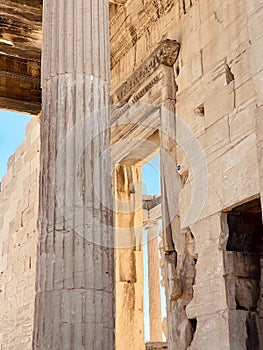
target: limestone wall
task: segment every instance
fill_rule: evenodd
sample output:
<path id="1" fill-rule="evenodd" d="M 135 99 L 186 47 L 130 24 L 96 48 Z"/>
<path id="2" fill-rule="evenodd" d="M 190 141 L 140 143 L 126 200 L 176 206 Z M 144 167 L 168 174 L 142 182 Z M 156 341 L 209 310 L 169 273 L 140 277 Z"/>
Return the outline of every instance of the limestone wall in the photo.
<path id="1" fill-rule="evenodd" d="M 262 44 L 262 24 L 263 8 L 262 0 L 241 0 L 237 1 L 217 0 L 192 0 L 162 1 L 134 0 L 127 2 L 125 11 L 120 9 L 111 18 L 112 91 L 119 87 L 145 59 L 161 40 L 168 38 L 178 41 L 181 45 L 179 60 L 174 67 L 174 73 L 178 90 L 175 97 L 177 117 L 182 121 L 189 133 L 183 134 L 177 128 L 177 135 L 185 144 L 178 145 L 177 158 L 183 185 L 180 204 L 180 214 L 181 232 L 173 232 L 174 244 L 178 257 L 176 273 L 179 277 L 175 284 L 179 291 L 175 300 L 168 296 L 168 302 L 175 305 L 179 304 L 193 293 L 193 298 L 186 309 L 194 331 L 190 346 L 187 336 L 189 330 L 186 319 L 174 332 L 177 343 L 169 339 L 169 348 L 185 349 L 188 345 L 190 349 L 246 349 L 246 332 L 239 336 L 239 344 L 231 336 L 232 329 L 238 329 L 241 321 L 237 311 L 228 303 L 225 276 L 226 268 L 224 259 L 228 230 L 222 212 L 255 198 L 259 197 L 262 191 L 262 83 L 263 79 Z M 182 245 L 186 231 L 191 235 L 191 253 L 195 258 L 195 274 L 193 290 L 189 287 L 189 272 L 181 270 L 180 260 L 189 247 Z M 194 153 L 186 155 L 180 146 L 185 146 L 189 141 L 189 134 L 200 144 L 200 150 L 205 160 L 205 169 L 195 164 L 197 171 L 193 173 Z M 197 217 L 186 219 L 193 194 L 198 189 L 199 193 L 194 207 L 202 209 Z M 207 178 L 204 183 L 195 183 L 196 175 L 203 172 Z M 205 202 L 201 202 L 202 192 L 206 195 Z M 173 280 L 175 276 L 170 272 L 169 280 Z M 183 263 L 185 270 L 192 268 Z"/>
<path id="2" fill-rule="evenodd" d="M 34 311 L 35 287 L 35 278 L 37 239 L 38 186 L 39 164 L 39 125 L 35 117 L 27 124 L 26 133 L 26 139 L 22 144 L 10 158 L 8 162 L 8 170 L 1 183 L 0 202 L 0 313 L 1 317 L 0 328 L 0 348 L 4 350 L 7 349 L 15 349 L 26 350 L 32 348 L 32 335 Z"/>
<path id="3" fill-rule="evenodd" d="M 259 133 L 256 134 L 256 123 L 260 123 L 256 117 L 262 97 L 260 90 L 260 72 L 263 66 L 259 59 L 262 49 L 259 44 L 261 36 L 259 19 L 262 12 L 262 0 L 253 1 L 253 7 L 248 0 L 233 2 L 219 0 L 209 1 L 205 0 L 149 1 L 136 0 L 127 2 L 126 10 L 118 10 L 111 20 L 112 92 L 124 82 L 157 45 L 162 38 L 169 38 L 179 41 L 181 45 L 180 55 L 178 63 L 174 68 L 178 89 L 176 97 L 176 113 L 199 142 L 206 158 L 208 178 L 208 196 L 200 218 L 203 218 L 260 193 L 257 139 L 261 139 Z M 189 181 L 183 189 L 181 213 L 183 225 L 187 227 L 190 223 L 184 222 L 189 203 L 188 199 L 191 193 L 191 185 Z M 178 163 L 181 167 L 181 174 L 188 172 L 191 166 L 179 147 L 177 154 Z M 204 114 L 198 112 L 200 107 Z"/>
<path id="4" fill-rule="evenodd" d="M 157 45 L 161 39 L 170 38 L 178 41 L 181 45 L 179 64 L 175 68 L 176 81 L 178 88 L 176 99 L 177 116 L 182 119 L 200 143 L 206 157 L 209 175 L 208 184 L 209 197 L 201 217 L 208 216 L 254 195 L 260 192 L 257 154 L 256 125 L 256 116 L 259 86 L 254 83 L 256 72 L 258 77 L 263 66 L 260 60 L 262 49 L 259 44 L 262 33 L 260 29 L 260 12 L 262 15 L 262 1 L 256 0 L 252 4 L 246 0 L 232 2 L 219 0 L 208 1 L 204 0 L 151 1 L 134 0 L 128 1 L 124 10 L 118 9 L 111 19 L 111 35 L 112 91 L 124 82 Z M 183 172 L 190 166 L 183 154 L 178 149 L 178 161 Z M 188 205 L 189 185 L 183 191 L 183 201 L 187 207 L 182 206 L 183 217 Z M 199 106 L 205 109 L 203 116 L 198 113 Z"/>

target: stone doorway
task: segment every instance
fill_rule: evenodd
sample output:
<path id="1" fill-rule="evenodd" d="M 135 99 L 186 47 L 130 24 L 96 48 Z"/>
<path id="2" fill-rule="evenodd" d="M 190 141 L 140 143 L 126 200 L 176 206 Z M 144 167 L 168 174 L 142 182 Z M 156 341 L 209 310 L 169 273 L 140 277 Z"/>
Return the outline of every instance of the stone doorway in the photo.
<path id="1" fill-rule="evenodd" d="M 159 252 L 161 224 L 162 215 L 160 195 L 143 194 L 149 180 L 144 178 L 142 169 L 145 161 L 132 164 L 126 161 L 119 163 L 115 166 L 115 230 L 117 247 L 115 253 L 116 283 L 115 287 L 116 307 L 116 349 L 135 349 L 142 350 L 146 348 L 163 349 L 167 348 L 167 344 L 163 340 L 163 331 L 166 327 L 161 310 L 161 303 L 165 302 L 164 289 L 161 302 L 161 252 Z M 160 182 L 159 166 L 154 175 Z M 151 336 L 146 338 L 147 329 Z M 147 299 L 151 307 L 147 308 Z M 148 312 L 150 314 L 146 322 Z M 162 269 L 162 276 L 165 270 Z"/>

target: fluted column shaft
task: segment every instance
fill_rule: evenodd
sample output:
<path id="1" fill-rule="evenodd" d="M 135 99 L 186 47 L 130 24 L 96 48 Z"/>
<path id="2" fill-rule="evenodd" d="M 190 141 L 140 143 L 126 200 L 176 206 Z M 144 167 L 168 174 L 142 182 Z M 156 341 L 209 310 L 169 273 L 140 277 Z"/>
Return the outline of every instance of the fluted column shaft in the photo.
<path id="1" fill-rule="evenodd" d="M 150 328 L 150 342 L 162 342 L 162 326 L 161 303 L 160 281 L 159 262 L 159 245 L 158 241 L 159 233 L 159 228 L 158 221 L 148 221 L 145 227 L 147 231 L 148 270 L 148 278 L 149 300 Z"/>
<path id="2" fill-rule="evenodd" d="M 36 300 L 33 349 L 38 350 L 79 350 L 83 349 L 110 350 L 114 349 L 114 298 L 113 294 L 114 268 L 113 236 L 112 231 L 112 202 L 109 147 L 110 143 L 108 98 L 109 94 L 109 65 L 108 0 L 45 0 L 43 14 L 42 101 L 41 132 L 41 161 L 39 223 L 39 238 L 37 264 Z"/>

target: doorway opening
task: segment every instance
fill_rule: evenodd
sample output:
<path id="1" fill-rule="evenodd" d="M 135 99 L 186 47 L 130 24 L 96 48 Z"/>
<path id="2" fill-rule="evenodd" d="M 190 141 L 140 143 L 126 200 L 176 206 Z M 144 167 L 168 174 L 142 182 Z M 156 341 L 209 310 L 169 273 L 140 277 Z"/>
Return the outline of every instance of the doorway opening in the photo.
<path id="1" fill-rule="evenodd" d="M 226 268 L 231 272 L 226 276 L 227 282 L 228 302 L 231 309 L 236 309 L 235 313 L 238 320 L 246 342 L 246 349 L 262 349 L 263 343 L 263 237 L 262 214 L 260 200 L 259 198 L 233 208 L 227 215 L 227 220 L 229 231 L 229 235 L 226 248 Z"/>
<path id="2" fill-rule="evenodd" d="M 164 260 L 162 248 L 162 232 L 161 196 L 160 175 L 160 155 L 159 153 L 145 164 L 142 168 L 143 198 L 144 224 L 144 243 L 143 247 L 144 263 L 144 310 L 145 336 L 146 348 L 150 349 L 154 346 L 158 346 L 158 349 L 165 349 L 167 332 L 166 325 L 166 305 L 164 285 Z"/>

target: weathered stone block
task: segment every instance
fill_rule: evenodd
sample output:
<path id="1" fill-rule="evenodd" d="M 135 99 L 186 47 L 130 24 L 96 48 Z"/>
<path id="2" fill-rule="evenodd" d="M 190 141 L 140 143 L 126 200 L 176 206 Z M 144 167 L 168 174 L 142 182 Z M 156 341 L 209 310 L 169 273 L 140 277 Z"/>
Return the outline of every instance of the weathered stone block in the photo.
<path id="1" fill-rule="evenodd" d="M 202 316 L 216 313 L 214 312 L 219 312 L 227 309 L 226 292 L 225 281 L 223 277 L 219 277 L 215 278 L 212 277 L 207 280 L 205 286 L 201 280 L 200 285 L 198 279 L 196 284 L 194 286 L 194 294 L 193 299 L 188 305 L 186 309 L 187 311 L 188 318 L 193 319 Z"/>
<path id="2" fill-rule="evenodd" d="M 229 342 L 229 335 L 228 312 L 226 311 L 221 311 L 208 315 L 204 315 L 197 318 L 197 327 L 195 335 L 193 340 L 188 350 L 209 350 L 213 349 L 220 350 L 230 350 L 231 348 Z"/>
<path id="3" fill-rule="evenodd" d="M 201 77 L 203 73 L 202 60 L 202 53 L 200 52 L 196 52 L 192 57 L 192 77 L 193 81 Z"/>
<path id="4" fill-rule="evenodd" d="M 259 258 L 256 254 L 237 252 L 227 251 L 223 254 L 225 254 L 225 273 L 228 275 L 233 275 L 246 278 L 252 278 L 259 277 Z"/>
<path id="5" fill-rule="evenodd" d="M 222 1 L 222 11 L 221 13 L 222 17 L 221 17 L 224 28 L 226 28 L 231 24 L 234 22 L 239 24 L 238 20 L 242 15 L 245 19 L 247 15 L 246 9 L 247 10 L 245 1 L 234 2 L 230 2 L 226 0 Z"/>
<path id="6" fill-rule="evenodd" d="M 5 299 L 7 299 L 15 295 L 17 291 L 17 281 L 18 280 L 14 279 L 10 281 L 5 284 Z"/>
<path id="7" fill-rule="evenodd" d="M 241 106 L 236 110 L 232 113 L 229 114 L 229 120 L 230 138 L 231 142 L 234 141 L 244 138 L 246 135 L 251 134 L 254 130 L 255 132 L 256 123 L 255 112 L 256 106 L 255 101 L 253 101 L 245 104 Z"/>
<path id="8" fill-rule="evenodd" d="M 235 285 L 235 294 L 236 302 L 239 308 L 243 308 L 247 310 L 256 310 L 260 294 L 259 286 L 259 282 L 257 278 L 257 280 L 244 278 L 236 278 Z"/>
<path id="9" fill-rule="evenodd" d="M 236 50 L 240 45 L 244 41 L 248 42 L 248 33 L 246 24 L 247 20 L 246 16 L 242 17 L 242 15 L 238 20 L 233 23 L 227 28 L 220 32 L 220 34 L 203 49 L 203 63 L 204 73 L 208 72 L 215 65 L 226 58 L 226 50 L 227 48 L 228 58 L 235 54 Z"/>
<path id="10" fill-rule="evenodd" d="M 251 79 L 240 86 L 236 89 L 236 106 L 241 106 L 246 103 L 255 99 L 255 88 L 254 83 L 252 79 Z"/>
<path id="11" fill-rule="evenodd" d="M 206 158 L 208 158 L 212 153 L 212 156 L 216 158 L 216 154 L 222 150 L 222 148 L 228 145 L 230 140 L 229 139 L 229 131 L 228 118 L 224 117 L 206 129 L 205 133 L 198 138 L 202 148 L 205 153 Z M 226 107 L 231 109 L 231 103 Z"/>
<path id="12" fill-rule="evenodd" d="M 232 81 L 228 86 L 222 78 L 222 86 L 218 86 L 218 90 L 214 90 L 212 94 L 204 101 L 205 113 L 205 127 L 206 129 L 234 110 L 235 106 L 234 86 Z M 221 131 L 219 129 L 219 123 L 217 126 L 218 131 L 216 132 L 220 135 Z"/>
<path id="13" fill-rule="evenodd" d="M 211 11 L 209 15 L 205 21 L 202 24 L 199 29 L 200 33 L 200 46 L 201 48 L 205 48 L 208 44 L 218 37 L 218 36 L 222 30 L 223 14 L 219 8 L 218 7 L 217 11 Z M 220 21 L 219 19 L 220 16 Z"/>
<path id="14" fill-rule="evenodd" d="M 257 160 L 256 137 L 254 132 L 232 148 L 227 153 L 222 156 L 220 167 L 222 172 L 222 180 L 224 184 L 223 189 L 223 201 L 225 208 L 251 197 L 260 192 L 258 180 L 258 164 Z"/>

